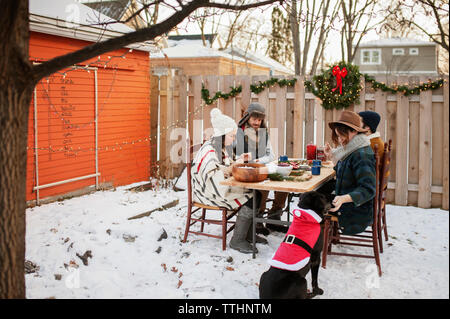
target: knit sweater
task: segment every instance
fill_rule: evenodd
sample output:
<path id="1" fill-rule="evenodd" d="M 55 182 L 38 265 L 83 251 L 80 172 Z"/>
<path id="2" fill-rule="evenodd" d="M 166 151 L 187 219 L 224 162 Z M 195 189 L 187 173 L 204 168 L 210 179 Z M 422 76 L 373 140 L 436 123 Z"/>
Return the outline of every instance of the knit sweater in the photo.
<path id="1" fill-rule="evenodd" d="M 248 124 L 248 118 L 246 122 L 243 118 L 239 123 L 238 130 L 236 136 L 236 142 L 235 146 L 236 156 L 249 152 L 252 154 L 252 162 L 254 162 L 257 158 L 259 163 L 266 164 L 275 160 L 275 156 L 271 146 L 269 136 L 267 131 L 268 129 L 263 124 L 257 131 Z"/>
<path id="2" fill-rule="evenodd" d="M 224 207 L 230 209 L 235 209 L 240 207 L 252 198 L 250 191 L 245 191 L 241 188 L 231 187 L 220 185 L 221 181 L 225 180 L 224 169 L 232 163 L 227 153 L 224 159 L 224 166 L 220 162 L 218 156 L 210 141 L 206 141 L 195 156 L 191 170 L 191 176 L 193 197 L 193 201 L 207 205 L 213 206 Z"/>

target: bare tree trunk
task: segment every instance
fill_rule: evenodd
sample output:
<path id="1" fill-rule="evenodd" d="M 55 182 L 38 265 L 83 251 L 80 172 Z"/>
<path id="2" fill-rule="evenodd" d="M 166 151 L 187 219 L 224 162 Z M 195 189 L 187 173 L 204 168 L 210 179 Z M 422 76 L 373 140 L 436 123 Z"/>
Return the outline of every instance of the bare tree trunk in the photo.
<path id="1" fill-rule="evenodd" d="M 28 58 L 28 0 L 20 1 L 1 1 L 0 4 L 4 13 L 5 19 L 0 19 L 0 38 L 4 40 L 1 47 L 0 78 L 0 184 L 2 189 L 0 193 L 0 298 L 25 298 L 25 280 L 24 276 L 25 242 L 26 171 L 28 120 L 29 108 L 33 87 L 29 82 L 29 76 L 31 68 Z"/>
<path id="2" fill-rule="evenodd" d="M 56 57 L 33 67 L 29 61 L 28 47 L 29 43 L 29 19 L 28 0 L 0 0 L 0 58 L 0 203 L 0 298 L 26 298 L 24 265 L 25 257 L 25 247 L 26 171 L 28 123 L 29 108 L 34 87 L 39 80 L 71 65 L 85 61 L 95 56 L 118 49 L 133 43 L 150 40 L 169 31 L 200 7 L 213 7 L 232 10 L 244 10 L 272 3 L 277 0 L 267 0 L 240 6 L 212 2 L 208 0 L 197 0 L 184 4 L 168 18 L 162 22 L 154 25 L 125 35 L 89 45 L 80 50 Z"/>
<path id="3" fill-rule="evenodd" d="M 290 7 L 289 13 L 289 17 L 291 29 L 293 44 L 294 53 L 295 75 L 301 75 L 301 51 L 299 35 L 299 23 L 297 19 L 297 2 L 296 0 L 292 0 L 292 4 Z"/>

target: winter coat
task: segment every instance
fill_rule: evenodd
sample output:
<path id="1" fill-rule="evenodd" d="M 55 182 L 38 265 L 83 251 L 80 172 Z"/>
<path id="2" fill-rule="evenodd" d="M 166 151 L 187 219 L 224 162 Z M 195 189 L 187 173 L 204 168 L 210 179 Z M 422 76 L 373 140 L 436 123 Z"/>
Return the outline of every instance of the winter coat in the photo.
<path id="1" fill-rule="evenodd" d="M 191 170 L 192 194 L 194 202 L 212 206 L 225 207 L 229 209 L 237 209 L 253 197 L 251 191 L 245 190 L 241 188 L 231 187 L 220 185 L 221 181 L 225 180 L 225 176 L 223 171 L 227 166 L 231 165 L 231 160 L 227 155 L 224 159 L 224 165 L 221 164 L 215 150 L 210 141 L 206 141 L 202 146 L 195 156 Z"/>
<path id="2" fill-rule="evenodd" d="M 334 168 L 336 172 L 336 181 L 335 192 L 336 196 L 349 194 L 354 202 L 350 203 L 344 203 L 337 213 L 340 227 L 343 234 L 351 235 L 363 232 L 373 221 L 373 202 L 376 192 L 376 183 L 375 160 L 373 151 L 370 146 L 364 146 L 354 151 L 339 161 Z"/>
<path id="3" fill-rule="evenodd" d="M 271 147 L 269 136 L 266 128 L 264 124 L 256 131 L 248 125 L 248 116 L 240 120 L 236 136 L 235 148 L 236 156 L 240 156 L 242 153 L 246 153 L 250 152 L 252 155 L 252 160 L 258 159 L 258 162 L 262 164 L 266 164 L 275 160 L 275 156 Z"/>

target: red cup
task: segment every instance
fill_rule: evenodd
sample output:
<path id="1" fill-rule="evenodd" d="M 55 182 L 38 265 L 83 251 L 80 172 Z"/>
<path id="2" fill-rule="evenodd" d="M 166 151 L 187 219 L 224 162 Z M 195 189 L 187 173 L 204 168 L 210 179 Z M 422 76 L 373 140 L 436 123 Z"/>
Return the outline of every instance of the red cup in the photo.
<path id="1" fill-rule="evenodd" d="M 315 160 L 316 158 L 316 152 L 317 148 L 316 145 L 312 144 L 309 144 L 306 146 L 307 160 Z"/>

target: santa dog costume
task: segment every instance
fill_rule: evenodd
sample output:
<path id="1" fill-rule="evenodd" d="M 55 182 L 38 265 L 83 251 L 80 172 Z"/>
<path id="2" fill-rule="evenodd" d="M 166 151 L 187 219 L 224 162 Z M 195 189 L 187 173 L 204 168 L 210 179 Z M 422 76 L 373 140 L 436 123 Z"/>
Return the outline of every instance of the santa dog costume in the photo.
<path id="1" fill-rule="evenodd" d="M 293 221 L 283 241 L 280 245 L 277 250 L 269 261 L 269 264 L 273 267 L 290 271 L 297 271 L 306 266 L 310 260 L 312 250 L 317 241 L 321 231 L 320 223 L 323 219 L 311 209 L 295 209 L 293 212 Z"/>

